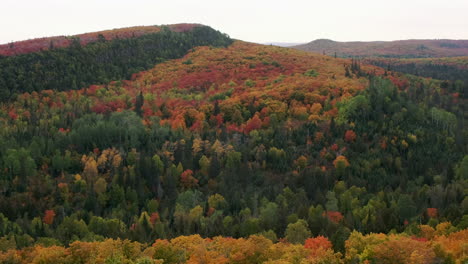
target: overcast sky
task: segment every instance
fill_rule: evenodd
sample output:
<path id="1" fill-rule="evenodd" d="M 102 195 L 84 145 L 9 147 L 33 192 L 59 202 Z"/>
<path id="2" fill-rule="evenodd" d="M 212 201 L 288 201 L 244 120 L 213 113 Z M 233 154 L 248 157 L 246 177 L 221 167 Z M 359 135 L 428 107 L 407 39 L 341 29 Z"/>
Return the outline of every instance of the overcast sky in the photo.
<path id="1" fill-rule="evenodd" d="M 468 39 L 468 0 L 335 0 L 232 0 L 228 1 L 218 0 L 134 0 L 130 1 L 118 0 L 1 0 L 0 29 L 0 43 L 47 36 L 68 35 L 138 25 L 156 25 L 188 22 L 205 24 L 228 34 L 233 38 L 255 42 L 307 42 L 320 38 L 327 38 L 340 41 L 416 39 L 425 38 L 433 39 L 437 38 Z"/>

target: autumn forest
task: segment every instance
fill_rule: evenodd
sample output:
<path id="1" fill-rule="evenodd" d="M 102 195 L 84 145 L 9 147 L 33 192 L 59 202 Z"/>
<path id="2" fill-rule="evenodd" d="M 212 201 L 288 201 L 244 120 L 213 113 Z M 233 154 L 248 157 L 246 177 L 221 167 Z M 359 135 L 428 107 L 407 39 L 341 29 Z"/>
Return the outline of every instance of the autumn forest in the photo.
<path id="1" fill-rule="evenodd" d="M 178 24 L 166 26 L 135 27 L 64 37 L 43 38 L 0 45 L 0 263 L 276 263 L 449 263 L 460 264 L 468 262 L 468 111 L 468 48 L 459 43 L 423 42 L 427 50 L 414 49 L 418 56 L 396 53 L 389 44 L 375 47 L 372 54 L 361 54 L 362 46 L 343 47 L 325 42 L 327 51 L 309 50 L 303 46 L 288 48 L 250 43 L 234 39 L 207 26 L 196 24 Z"/>

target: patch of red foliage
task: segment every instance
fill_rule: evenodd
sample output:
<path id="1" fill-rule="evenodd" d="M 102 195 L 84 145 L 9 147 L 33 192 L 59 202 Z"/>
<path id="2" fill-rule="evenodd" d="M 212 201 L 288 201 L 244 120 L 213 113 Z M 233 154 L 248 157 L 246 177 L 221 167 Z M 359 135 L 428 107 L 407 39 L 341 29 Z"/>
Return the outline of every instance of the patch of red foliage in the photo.
<path id="1" fill-rule="evenodd" d="M 438 212 L 437 208 L 427 208 L 427 213 L 428 217 L 432 218 L 436 218 L 438 214 Z"/>
<path id="2" fill-rule="evenodd" d="M 54 210 L 47 210 L 46 209 L 45 214 L 43 218 L 43 222 L 46 224 L 51 225 L 54 221 L 55 216 L 56 214 Z"/>
<path id="3" fill-rule="evenodd" d="M 304 247 L 308 249 L 310 249 L 314 251 L 320 248 L 327 249 L 333 248 L 332 247 L 332 243 L 326 237 L 322 236 L 318 236 L 313 238 L 308 238 L 305 242 Z"/>
<path id="4" fill-rule="evenodd" d="M 326 214 L 327 218 L 331 221 L 335 223 L 336 223 L 340 222 L 343 218 L 343 214 L 342 216 L 341 212 L 333 211 L 327 211 Z"/>

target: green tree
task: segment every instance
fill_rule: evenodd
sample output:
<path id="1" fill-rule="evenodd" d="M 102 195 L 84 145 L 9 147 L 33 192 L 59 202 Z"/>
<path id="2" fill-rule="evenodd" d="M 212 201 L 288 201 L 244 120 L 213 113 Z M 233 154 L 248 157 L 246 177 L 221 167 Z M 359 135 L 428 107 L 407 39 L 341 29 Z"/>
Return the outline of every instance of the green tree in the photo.
<path id="1" fill-rule="evenodd" d="M 263 226 L 265 230 L 276 230 L 276 226 L 278 225 L 279 211 L 278 206 L 276 203 L 272 202 L 268 202 L 266 205 L 261 208 L 260 209 L 260 219 Z"/>
<path id="2" fill-rule="evenodd" d="M 312 235 L 310 230 L 309 230 L 307 222 L 304 220 L 300 219 L 295 223 L 289 224 L 286 229 L 285 234 L 285 238 L 290 242 L 294 244 L 304 244 L 304 243 L 306 239 L 311 237 Z"/>
<path id="3" fill-rule="evenodd" d="M 455 170 L 456 174 L 456 178 L 460 180 L 467 180 L 468 178 L 468 155 L 465 155 L 464 157 L 456 167 Z"/>

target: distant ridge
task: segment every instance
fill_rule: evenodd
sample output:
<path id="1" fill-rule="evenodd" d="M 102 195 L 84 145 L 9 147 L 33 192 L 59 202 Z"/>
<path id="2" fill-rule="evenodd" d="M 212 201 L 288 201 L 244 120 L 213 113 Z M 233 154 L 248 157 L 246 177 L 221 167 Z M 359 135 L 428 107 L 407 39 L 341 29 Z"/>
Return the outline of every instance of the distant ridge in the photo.
<path id="1" fill-rule="evenodd" d="M 267 42 L 262 44 L 267 45 L 268 45 L 284 47 L 288 47 L 301 45 L 304 43 L 298 43 L 282 42 Z"/>
<path id="2" fill-rule="evenodd" d="M 293 46 L 293 48 L 306 51 L 320 53 L 334 56 L 345 57 L 381 57 L 404 58 L 446 57 L 463 56 L 468 56 L 468 40 L 452 40 L 448 39 L 422 40 L 400 40 L 396 41 L 348 42 L 340 42 L 327 39 L 318 39 L 306 44 Z"/>

